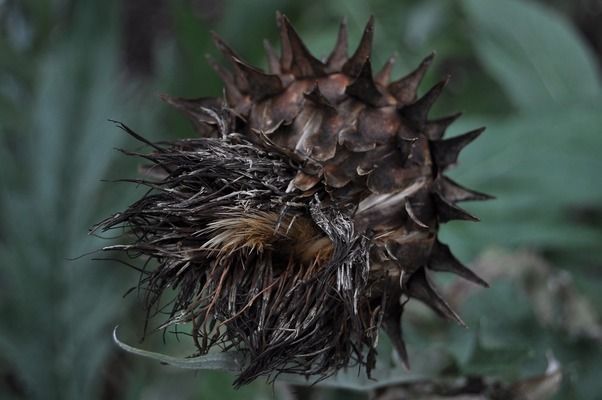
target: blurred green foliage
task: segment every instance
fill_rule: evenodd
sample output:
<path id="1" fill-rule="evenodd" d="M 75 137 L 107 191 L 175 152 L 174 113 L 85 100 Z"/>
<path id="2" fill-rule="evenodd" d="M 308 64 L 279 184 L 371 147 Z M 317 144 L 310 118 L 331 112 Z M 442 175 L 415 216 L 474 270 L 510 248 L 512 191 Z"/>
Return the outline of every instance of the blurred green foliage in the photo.
<path id="1" fill-rule="evenodd" d="M 558 399 L 595 399 L 602 394 L 598 376 L 602 363 L 600 328 L 602 268 L 602 159 L 601 54 L 588 43 L 571 17 L 586 12 L 602 14 L 595 1 L 581 1 L 549 7 L 542 2 L 511 0 L 436 0 L 274 1 L 152 0 L 144 6 L 157 25 L 149 25 L 146 13 L 125 18 L 135 0 L 98 2 L 91 0 L 0 0 L 0 215 L 0 398 L 64 399 L 131 398 L 249 399 L 286 398 L 290 395 L 284 387 L 255 383 L 236 392 L 229 387 L 231 380 L 225 373 L 181 371 L 122 354 L 111 341 L 111 328 L 119 323 L 126 338 L 140 337 L 143 317 L 135 295 L 122 299 L 121 295 L 137 283 L 137 275 L 115 262 L 92 261 L 92 256 L 73 259 L 106 244 L 108 240 L 86 236 L 89 225 L 136 197 L 135 189 L 101 180 L 135 175 L 135 167 L 112 148 L 134 146 L 107 119 L 121 120 L 149 137 L 167 139 L 192 135 L 192 130 L 183 117 L 159 104 L 155 92 L 194 97 L 220 94 L 221 85 L 202 55 L 215 54 L 208 31 L 217 30 L 245 59 L 265 66 L 261 39 L 278 43 L 273 14 L 278 9 L 287 13 L 316 55 L 325 56 L 334 42 L 339 18 L 348 16 L 352 47 L 371 13 L 377 18 L 374 63 L 379 66 L 392 54 L 397 54 L 396 76 L 409 71 L 432 49 L 439 54 L 422 90 L 449 72 L 453 80 L 433 114 L 443 115 L 460 110 L 466 115 L 450 129 L 454 135 L 485 124 L 489 131 L 464 152 L 454 176 L 465 185 L 496 195 L 498 200 L 467 207 L 482 218 L 481 224 L 454 223 L 444 228 L 444 237 L 461 259 L 469 262 L 489 248 L 505 248 L 487 255 L 485 265 L 501 264 L 491 289 L 477 292 L 460 307 L 470 331 L 436 320 L 416 306 L 409 312 L 407 335 L 416 374 L 486 374 L 512 380 L 542 371 L 546 353 L 552 351 L 566 372 Z M 546 283 L 569 275 L 570 299 L 587 311 L 576 332 L 560 310 L 552 307 L 550 319 L 542 318 L 537 296 L 546 296 Z M 150 68 L 143 73 L 132 66 L 126 44 L 131 35 L 152 32 Z M 168 335 L 166 346 L 156 334 L 143 343 L 148 348 L 171 354 L 186 354 L 191 350 L 184 337 L 181 344 Z M 519 249 L 530 249 L 550 267 L 528 275 L 536 263 L 514 256 Z M 334 384 L 350 388 L 371 383 L 354 373 L 338 377 Z M 313 396 L 350 399 L 351 393 L 333 389 L 315 389 Z M 402 380 L 410 376 L 397 367 L 387 369 L 387 379 Z M 383 366 L 388 367 L 387 343 L 382 343 Z M 453 290 L 453 281 L 440 283 Z"/>

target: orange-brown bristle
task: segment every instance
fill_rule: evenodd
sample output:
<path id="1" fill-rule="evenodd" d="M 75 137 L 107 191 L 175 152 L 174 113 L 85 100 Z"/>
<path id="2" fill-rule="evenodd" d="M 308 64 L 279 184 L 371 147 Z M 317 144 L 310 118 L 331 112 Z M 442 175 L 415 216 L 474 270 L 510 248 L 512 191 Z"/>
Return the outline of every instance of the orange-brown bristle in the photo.
<path id="1" fill-rule="evenodd" d="M 332 252 L 332 243 L 315 225 L 304 217 L 283 215 L 273 212 L 251 212 L 222 218 L 208 224 L 207 231 L 213 236 L 200 249 L 219 253 L 220 256 L 228 256 L 239 250 L 246 250 L 250 252 L 262 252 L 267 249 L 280 253 L 288 253 L 295 260 L 304 264 L 319 260 L 327 260 Z"/>

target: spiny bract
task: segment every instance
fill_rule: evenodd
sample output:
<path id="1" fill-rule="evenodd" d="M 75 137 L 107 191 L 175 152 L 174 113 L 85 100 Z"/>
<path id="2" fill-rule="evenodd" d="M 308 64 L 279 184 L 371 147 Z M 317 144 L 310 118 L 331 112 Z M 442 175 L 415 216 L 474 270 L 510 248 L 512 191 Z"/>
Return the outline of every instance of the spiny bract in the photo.
<path id="1" fill-rule="evenodd" d="M 433 57 L 427 57 L 411 74 L 390 83 L 391 59 L 375 77 L 370 63 L 374 19 L 369 20 L 356 51 L 348 57 L 346 24 L 343 20 L 334 50 L 325 61 L 318 60 L 308 50 L 284 15 L 277 16 L 282 45 L 279 58 L 266 42 L 269 66 L 267 73 L 246 63 L 215 34 L 215 43 L 233 66 L 230 71 L 210 60 L 225 85 L 225 98 L 182 99 L 165 96 L 165 100 L 191 117 L 201 137 L 164 144 L 151 144 L 153 152 L 141 155 L 152 163 L 141 181 L 152 189 L 134 205 L 98 224 L 104 230 L 123 226 L 135 238 L 131 243 L 104 248 L 144 256 L 151 264 L 145 267 L 141 281 L 146 293 L 149 315 L 160 313 L 160 297 L 168 287 L 176 292 L 163 328 L 189 323 L 198 352 L 204 353 L 216 345 L 223 350 L 235 349 L 246 356 L 236 384 L 246 383 L 261 375 L 274 376 L 282 372 L 326 376 L 354 363 L 365 366 L 368 372 L 374 366 L 379 328 L 384 328 L 404 363 L 408 363 L 401 327 L 401 314 L 408 297 L 422 301 L 443 317 L 462 322 L 429 281 L 431 271 L 449 271 L 486 287 L 486 283 L 460 263 L 437 237 L 438 225 L 454 219 L 477 220 L 456 205 L 459 201 L 488 199 L 486 195 L 466 189 L 442 174 L 457 160 L 460 150 L 482 133 L 482 128 L 450 139 L 442 139 L 445 130 L 460 114 L 429 121 L 427 114 L 448 80 L 443 81 L 417 99 L 417 89 Z"/>

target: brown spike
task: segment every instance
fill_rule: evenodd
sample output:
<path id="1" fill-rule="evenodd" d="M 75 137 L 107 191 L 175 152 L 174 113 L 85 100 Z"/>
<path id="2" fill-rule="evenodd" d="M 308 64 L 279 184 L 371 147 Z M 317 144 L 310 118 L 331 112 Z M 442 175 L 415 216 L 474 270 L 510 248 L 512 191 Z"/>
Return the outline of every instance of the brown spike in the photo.
<path id="1" fill-rule="evenodd" d="M 401 108 L 400 112 L 404 116 L 411 122 L 421 129 L 426 123 L 428 114 L 433 105 L 440 95 L 443 89 L 447 84 L 449 80 L 449 77 L 434 86 L 423 96 L 413 103 Z"/>
<path id="2" fill-rule="evenodd" d="M 234 77 L 234 81 L 236 85 L 242 92 L 246 92 L 248 89 L 248 83 L 244 74 L 238 67 L 237 61 L 240 61 L 241 59 L 232 48 L 228 46 L 222 38 L 215 32 L 211 32 L 214 42 L 216 46 L 221 53 L 233 63 L 235 72 Z"/>
<path id="3" fill-rule="evenodd" d="M 395 59 L 392 55 L 383 66 L 381 70 L 379 71 L 375 77 L 375 81 L 379 84 L 383 86 L 386 86 L 389 82 L 393 66 L 395 62 Z"/>
<path id="4" fill-rule="evenodd" d="M 298 78 L 313 77 L 323 76 L 325 73 L 325 67 L 323 63 L 312 55 L 307 48 L 291 24 L 287 17 L 283 15 L 282 18 L 282 22 L 286 29 L 292 54 L 291 72 Z"/>
<path id="5" fill-rule="evenodd" d="M 240 58 L 232 48 L 228 45 L 226 43 L 216 32 L 212 31 L 211 33 L 214 43 L 220 52 L 226 57 L 230 59 L 240 59 Z"/>
<path id="6" fill-rule="evenodd" d="M 210 55 L 206 55 L 206 59 L 209 64 L 215 71 L 223 82 L 225 87 L 226 97 L 229 105 L 235 105 L 240 104 L 244 102 L 244 97 L 237 86 L 234 78 L 231 72 L 225 69 L 213 59 Z"/>
<path id="7" fill-rule="evenodd" d="M 444 135 L 448 127 L 458 118 L 463 114 L 459 112 L 448 116 L 433 120 L 427 121 L 424 128 L 424 131 L 430 140 L 437 140 L 441 139 Z"/>
<path id="8" fill-rule="evenodd" d="M 235 87 L 234 77 L 232 76 L 231 72 L 222 67 L 219 63 L 217 63 L 213 57 L 208 54 L 205 56 L 208 63 L 212 68 L 218 75 L 225 85 L 231 85 Z"/>
<path id="9" fill-rule="evenodd" d="M 494 199 L 494 197 L 486 194 L 471 190 L 460 185 L 449 178 L 444 176 L 439 176 L 434 183 L 435 190 L 448 200 L 453 203 L 464 201 L 477 201 Z"/>
<path id="10" fill-rule="evenodd" d="M 168 104 L 186 113 L 187 115 L 196 117 L 206 122 L 214 122 L 214 118 L 211 117 L 201 109 L 208 108 L 219 110 L 221 105 L 221 102 L 219 98 L 208 97 L 204 97 L 192 99 L 187 99 L 179 97 L 175 97 L 165 94 L 160 94 L 159 97 Z"/>
<path id="11" fill-rule="evenodd" d="M 421 268 L 412 274 L 407 284 L 407 292 L 409 296 L 423 302 L 439 315 L 444 318 L 454 320 L 461 326 L 466 327 L 465 323 L 459 316 L 439 294 L 430 282 L 425 268 Z"/>
<path id="12" fill-rule="evenodd" d="M 364 30 L 363 35 L 355 52 L 345 63 L 342 68 L 342 72 L 353 77 L 358 76 L 364 66 L 366 61 L 371 55 L 374 26 L 374 17 L 371 16 Z"/>
<path id="13" fill-rule="evenodd" d="M 281 60 L 280 58 L 281 70 L 284 72 L 289 72 L 292 64 L 293 58 L 291 46 L 286 25 L 284 22 L 284 16 L 277 10 L 276 15 L 277 25 L 279 29 L 280 36 L 281 42 Z"/>
<path id="14" fill-rule="evenodd" d="M 306 191 L 312 188 L 320 182 L 321 177 L 316 175 L 310 175 L 303 172 L 299 171 L 296 175 L 292 182 L 293 185 L 298 189 L 302 191 Z"/>
<path id="15" fill-rule="evenodd" d="M 434 203 L 437 211 L 437 216 L 440 223 L 445 223 L 452 220 L 464 220 L 478 222 L 479 220 L 478 218 L 470 214 L 464 210 L 450 202 L 435 191 L 433 194 Z"/>
<path id="16" fill-rule="evenodd" d="M 337 40 L 335 46 L 333 50 L 329 56 L 326 62 L 327 68 L 330 72 L 340 71 L 343 65 L 347 61 L 348 41 L 347 23 L 347 19 L 345 16 L 341 21 L 338 35 Z"/>
<path id="17" fill-rule="evenodd" d="M 270 42 L 266 39 L 264 39 L 263 44 L 264 44 L 264 48 L 266 52 L 268 64 L 268 71 L 273 74 L 281 74 L 281 69 L 280 62 Z"/>
<path id="18" fill-rule="evenodd" d="M 433 52 L 423 60 L 419 66 L 414 71 L 402 78 L 390 84 L 388 88 L 391 93 L 398 101 L 402 105 L 409 104 L 415 101 L 417 96 L 417 89 L 425 74 L 434 59 L 435 53 Z"/>
<path id="19" fill-rule="evenodd" d="M 283 88 L 282 83 L 278 75 L 267 74 L 260 70 L 250 65 L 245 63 L 238 59 L 234 59 L 235 64 L 245 77 L 245 78 L 248 83 L 248 93 L 254 101 L 260 101 L 267 97 L 273 96 L 282 92 Z"/>
<path id="20" fill-rule="evenodd" d="M 418 218 L 413 210 L 412 206 L 409 200 L 405 202 L 405 208 L 406 212 L 410 218 L 414 223 L 422 228 L 427 229 L 430 227 L 427 225 Z"/>
<path id="21" fill-rule="evenodd" d="M 485 287 L 489 287 L 488 283 L 486 282 L 475 273 L 460 262 L 452 253 L 448 245 L 444 244 L 437 240 L 436 240 L 432 248 L 431 256 L 428 265 L 431 270 L 443 272 L 451 272 L 472 282 Z"/>
<path id="22" fill-rule="evenodd" d="M 214 127 L 215 123 L 215 119 L 207 114 L 202 108 L 207 108 L 219 110 L 221 106 L 222 99 L 216 98 L 205 97 L 193 99 L 187 99 L 178 97 L 174 97 L 161 93 L 160 98 L 168 104 L 179 110 L 191 119 L 195 127 L 195 130 L 204 137 L 212 135 L 218 131 Z"/>
<path id="23" fill-rule="evenodd" d="M 346 93 L 350 95 L 358 98 L 371 105 L 376 107 L 386 105 L 386 100 L 378 88 L 373 80 L 371 68 L 370 60 L 368 57 L 355 81 L 346 88 Z"/>
<path id="24" fill-rule="evenodd" d="M 403 306 L 400 302 L 399 288 L 387 296 L 387 301 L 384 312 L 382 324 L 382 328 L 388 336 L 393 346 L 397 352 L 404 365 L 407 370 L 410 370 L 409 358 L 408 355 L 403 337 L 403 333 L 401 323 L 401 319 L 403 311 Z"/>
<path id="25" fill-rule="evenodd" d="M 333 104 L 332 105 L 321 92 L 319 87 L 317 83 L 316 83 L 313 88 L 311 92 L 307 93 L 304 93 L 304 97 L 311 102 L 327 111 L 337 111 Z"/>
<path id="26" fill-rule="evenodd" d="M 456 163 L 460 152 L 466 146 L 477 138 L 486 129 L 483 127 L 464 134 L 443 140 L 436 140 L 431 142 L 431 149 L 434 161 L 434 162 L 441 171 Z"/>

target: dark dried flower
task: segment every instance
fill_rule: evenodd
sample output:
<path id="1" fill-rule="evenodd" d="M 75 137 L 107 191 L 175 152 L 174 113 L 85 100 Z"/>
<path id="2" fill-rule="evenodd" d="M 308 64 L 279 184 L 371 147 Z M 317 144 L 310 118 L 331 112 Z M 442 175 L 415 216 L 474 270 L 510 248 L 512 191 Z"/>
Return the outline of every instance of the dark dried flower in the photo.
<path id="1" fill-rule="evenodd" d="M 162 328 L 191 322 L 193 341 L 202 355 L 215 346 L 225 350 L 234 348 L 246 355 L 246 362 L 235 384 L 244 384 L 263 374 L 273 377 L 281 372 L 326 376 L 352 364 L 364 365 L 369 374 L 374 365 L 379 328 L 384 328 L 404 362 L 408 363 L 400 322 L 406 299 L 417 298 L 443 317 L 463 322 L 442 298 L 428 278 L 431 271 L 450 271 L 486 287 L 486 283 L 461 264 L 437 237 L 438 225 L 453 219 L 477 220 L 455 204 L 460 201 L 487 199 L 485 195 L 464 188 L 443 175 L 443 171 L 456 162 L 459 152 L 482 132 L 482 128 L 450 139 L 442 139 L 445 129 L 458 115 L 428 121 L 427 114 L 448 80 L 441 82 L 418 99 L 415 92 L 433 57 L 427 57 L 414 72 L 389 84 L 391 61 L 373 78 L 370 60 L 373 20 L 369 21 L 357 50 L 348 58 L 346 26 L 343 21 L 335 49 L 324 63 L 311 55 L 285 16 L 277 15 L 283 50 L 278 58 L 268 44 L 269 74 L 244 62 L 216 35 L 216 44 L 233 65 L 232 72 L 212 63 L 225 84 L 225 99 L 204 98 L 189 100 L 165 96 L 164 100 L 188 114 L 202 138 L 153 145 L 151 154 L 133 154 L 152 162 L 145 169 L 146 178 L 134 181 L 150 187 L 148 194 L 125 210 L 101 222 L 95 229 L 124 228 L 134 238 L 130 243 L 106 247 L 148 260 L 140 283 L 145 289 L 149 315 L 159 312 L 161 298 L 168 288 L 177 292 Z M 145 140 L 124 126 L 122 127 L 141 140 Z"/>

